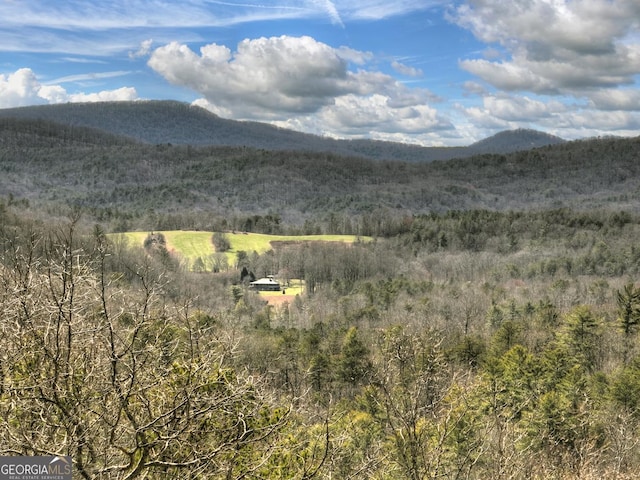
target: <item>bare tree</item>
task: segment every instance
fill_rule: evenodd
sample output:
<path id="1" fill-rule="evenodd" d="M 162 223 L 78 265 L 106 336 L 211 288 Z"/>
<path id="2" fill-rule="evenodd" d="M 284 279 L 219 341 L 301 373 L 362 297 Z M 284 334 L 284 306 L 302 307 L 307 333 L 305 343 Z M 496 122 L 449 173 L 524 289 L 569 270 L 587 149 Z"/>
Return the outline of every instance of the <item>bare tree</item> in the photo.
<path id="1" fill-rule="evenodd" d="M 130 288 L 117 273 L 107 271 L 108 245 L 98 230 L 93 251 L 75 240 L 75 221 L 66 228 L 17 247 L 5 255 L 1 272 L 5 294 L 0 296 L 0 307 L 3 313 L 0 335 L 1 366 L 0 409 L 0 452 L 4 454 L 69 454 L 79 475 L 84 479 L 183 478 L 243 478 L 264 467 L 272 454 L 279 432 L 289 420 L 288 407 L 277 408 L 256 383 L 228 366 L 233 349 L 197 325 L 186 301 L 176 307 L 163 296 L 163 276 L 152 273 L 149 264 L 130 265 L 136 276 L 138 288 Z M 44 254 L 36 255 L 41 243 Z"/>

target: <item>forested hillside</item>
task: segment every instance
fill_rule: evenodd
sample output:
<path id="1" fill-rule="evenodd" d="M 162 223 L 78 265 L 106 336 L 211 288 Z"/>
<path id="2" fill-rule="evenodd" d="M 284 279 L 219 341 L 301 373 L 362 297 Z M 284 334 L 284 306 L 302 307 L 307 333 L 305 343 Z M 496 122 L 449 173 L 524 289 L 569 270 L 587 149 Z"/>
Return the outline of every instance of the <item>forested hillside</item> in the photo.
<path id="1" fill-rule="evenodd" d="M 69 204 L 81 207 L 97 219 L 108 223 L 126 220 L 120 228 L 155 228 L 156 216 L 172 213 L 186 217 L 162 228 L 211 228 L 211 216 L 278 215 L 289 224 L 302 224 L 307 220 L 324 221 L 332 215 L 360 218 L 366 215 L 397 217 L 422 213 L 472 209 L 515 210 L 552 207 L 638 209 L 640 139 L 613 139 L 573 142 L 503 155 L 487 154 L 466 159 L 427 163 L 383 162 L 330 154 L 295 151 L 273 151 L 234 147 L 203 147 L 135 144 L 120 137 L 116 141 L 93 130 L 64 127 L 40 121 L 11 121 L 2 122 L 0 160 L 0 192 L 49 208 Z M 375 231 L 343 231 L 334 233 L 379 234 Z M 202 213 L 200 220 L 192 220 L 198 212 Z"/>
<path id="2" fill-rule="evenodd" d="M 110 136 L 101 131 L 30 120 L 0 122 L 0 455 L 70 455 L 76 479 L 354 479 L 397 480 L 448 479 L 547 480 L 631 479 L 640 477 L 640 247 L 640 139 L 600 139 L 559 144 L 510 154 L 493 154 L 421 164 L 321 153 L 231 147 L 150 145 Z M 239 251 L 230 260 L 220 246 L 225 231 L 277 233 L 347 233 L 375 238 L 351 243 L 285 242 L 268 251 Z M 159 238 L 158 230 L 205 229 L 225 262 L 203 262 L 197 273 Z M 247 284 L 245 272 L 303 281 L 305 292 L 277 306 L 266 304 Z M 115 231 L 149 232 L 147 245 L 133 245 Z"/>
<path id="3" fill-rule="evenodd" d="M 0 118 L 40 119 L 70 126 L 91 127 L 146 143 L 201 146 L 205 145 L 234 146 L 273 150 L 300 150 L 369 158 L 418 162 L 459 158 L 485 153 L 506 153 L 564 142 L 560 138 L 531 130 L 518 130 L 506 132 L 465 147 L 423 147 L 398 143 L 367 140 L 340 140 L 301 133 L 255 122 L 242 122 L 223 119 L 201 108 L 173 101 L 140 101 L 136 102 L 111 102 L 79 104 L 75 103 L 26 107 L 0 110 Z"/>
<path id="4" fill-rule="evenodd" d="M 469 146 L 468 150 L 470 154 L 503 153 L 509 153 L 517 151 L 522 151 L 549 145 L 557 145 L 565 142 L 561 138 L 548 134 L 534 130 L 526 129 L 513 130 L 500 132 L 488 138 L 479 141 Z"/>

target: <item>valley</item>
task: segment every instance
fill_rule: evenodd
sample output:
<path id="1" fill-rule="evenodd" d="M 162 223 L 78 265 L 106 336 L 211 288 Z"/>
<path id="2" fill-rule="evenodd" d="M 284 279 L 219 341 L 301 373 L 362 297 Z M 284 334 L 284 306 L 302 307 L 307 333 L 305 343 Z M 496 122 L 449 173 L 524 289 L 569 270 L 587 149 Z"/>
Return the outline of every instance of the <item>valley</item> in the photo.
<path id="1" fill-rule="evenodd" d="M 376 154 L 338 153 L 345 144 L 335 143 L 331 150 L 301 147 L 290 133 L 265 129 L 262 125 L 221 124 L 218 139 L 266 135 L 262 145 L 179 144 L 178 139 L 202 138 L 216 119 L 175 104 L 72 106 L 45 110 L 58 118 L 31 118 L 36 109 L 0 118 L 0 447 L 30 453 L 67 451 L 82 478 L 189 478 L 546 479 L 637 478 L 640 474 L 640 216 L 640 137 L 590 139 L 525 147 L 533 132 L 512 132 L 481 144 L 495 149 L 448 159 L 406 158 L 418 148 L 361 143 Z M 135 110 L 147 114 L 135 117 L 148 140 L 121 135 L 117 120 Z M 273 274 L 286 290 L 255 293 L 250 281 Z M 199 117 L 202 126 L 166 124 L 168 111 Z M 521 147 L 494 150 L 505 140 Z M 156 143 L 168 130 L 177 136 Z M 95 108 L 113 110 L 101 119 Z"/>

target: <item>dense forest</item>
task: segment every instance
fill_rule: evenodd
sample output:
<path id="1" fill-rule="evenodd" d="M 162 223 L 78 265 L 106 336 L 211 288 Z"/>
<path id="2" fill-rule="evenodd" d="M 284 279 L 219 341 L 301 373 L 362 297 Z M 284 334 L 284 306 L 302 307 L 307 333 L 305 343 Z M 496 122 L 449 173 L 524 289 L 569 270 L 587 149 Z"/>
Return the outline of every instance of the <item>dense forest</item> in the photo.
<path id="1" fill-rule="evenodd" d="M 640 284 L 638 181 L 639 139 L 601 139 L 555 145 L 506 155 L 494 154 L 420 165 L 305 152 L 280 152 L 227 147 L 152 146 L 110 137 L 99 131 L 32 121 L 0 131 L 0 190 L 0 455 L 64 454 L 72 456 L 75 479 L 283 479 L 631 479 L 640 476 Z M 195 274 L 165 249 L 145 249 L 111 233 L 124 229 L 155 230 L 171 228 L 300 233 L 350 233 L 373 236 L 375 240 L 350 244 L 290 243 L 262 254 L 244 251 L 226 271 Z M 241 281 L 241 269 L 305 280 L 306 292 L 288 304 L 268 305 Z"/>
<path id="2" fill-rule="evenodd" d="M 343 217 L 342 225 L 352 224 L 355 233 L 363 235 L 389 235 L 375 226 L 394 222 L 406 215 L 473 209 L 506 210 L 568 207 L 577 209 L 594 208 L 636 209 L 638 205 L 640 139 L 599 139 L 565 143 L 507 154 L 485 154 L 464 159 L 418 163 L 385 161 L 301 151 L 276 151 L 236 147 L 202 147 L 140 144 L 84 127 L 67 127 L 47 121 L 0 120 L 0 192 L 18 198 L 55 216 L 55 205 L 72 205 L 83 208 L 110 230 L 181 228 L 214 229 L 223 221 L 242 224 L 246 215 L 278 215 L 288 225 L 329 222 L 330 218 Z"/>

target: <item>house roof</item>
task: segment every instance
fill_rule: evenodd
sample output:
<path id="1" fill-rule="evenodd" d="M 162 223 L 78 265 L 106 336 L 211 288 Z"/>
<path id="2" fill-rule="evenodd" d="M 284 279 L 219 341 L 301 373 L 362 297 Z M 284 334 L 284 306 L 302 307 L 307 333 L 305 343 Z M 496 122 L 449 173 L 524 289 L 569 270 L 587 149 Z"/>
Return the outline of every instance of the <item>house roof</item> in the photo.
<path id="1" fill-rule="evenodd" d="M 255 281 L 249 283 L 252 285 L 279 285 L 279 282 L 275 281 L 274 279 L 270 277 L 265 277 L 267 278 L 261 278 Z"/>

